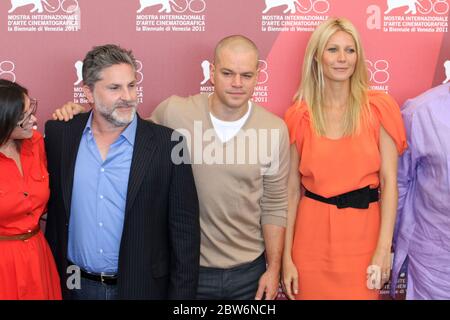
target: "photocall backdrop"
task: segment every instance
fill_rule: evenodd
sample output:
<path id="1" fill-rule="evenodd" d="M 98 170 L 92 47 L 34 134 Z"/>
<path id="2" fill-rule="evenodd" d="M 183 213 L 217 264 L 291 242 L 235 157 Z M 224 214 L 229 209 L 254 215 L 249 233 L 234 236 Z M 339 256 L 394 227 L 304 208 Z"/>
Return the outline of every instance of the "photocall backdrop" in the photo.
<path id="1" fill-rule="evenodd" d="M 212 60 L 215 44 L 223 37 L 233 34 L 242 34 L 254 40 L 260 50 L 261 72 L 253 100 L 281 117 L 292 102 L 292 98 L 299 84 L 301 67 L 305 48 L 311 33 L 318 24 L 333 16 L 345 16 L 355 24 L 361 34 L 369 71 L 371 88 L 390 92 L 401 106 L 406 99 L 413 97 L 430 88 L 450 80 L 450 34 L 448 30 L 450 0 L 206 0 L 0 0 L 0 77 L 19 82 L 28 88 L 31 96 L 39 99 L 38 128 L 42 131 L 44 122 L 49 119 L 53 110 L 69 100 L 81 103 L 87 102 L 81 90 L 82 81 L 81 70 L 84 54 L 95 45 L 114 43 L 133 50 L 139 62 L 138 76 L 139 110 L 141 116 L 149 116 L 160 101 L 173 94 L 184 96 L 212 92 L 213 88 L 209 80 L 209 64 Z M 404 276 L 397 287 L 400 296 L 404 294 L 406 283 Z M 387 286 L 383 292 L 387 297 Z"/>

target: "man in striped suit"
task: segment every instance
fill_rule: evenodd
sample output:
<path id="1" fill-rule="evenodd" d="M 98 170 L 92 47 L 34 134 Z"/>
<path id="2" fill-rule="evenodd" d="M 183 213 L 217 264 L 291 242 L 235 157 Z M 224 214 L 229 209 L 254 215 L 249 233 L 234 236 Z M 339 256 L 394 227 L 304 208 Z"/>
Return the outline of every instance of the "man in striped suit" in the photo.
<path id="1" fill-rule="evenodd" d="M 198 201 L 191 166 L 185 163 L 175 165 L 171 158 L 171 151 L 176 144 L 183 143 L 183 136 L 178 136 L 180 141 L 171 141 L 173 130 L 141 119 L 136 113 L 137 97 L 135 72 L 136 62 L 131 52 L 114 45 L 106 45 L 92 48 L 83 61 L 83 90 L 92 106 L 92 111 L 78 116 L 68 123 L 53 121 L 46 122 L 46 147 L 50 177 L 51 195 L 49 202 L 46 235 L 54 255 L 60 273 L 65 299 L 190 299 L 195 297 L 198 280 L 200 238 Z"/>

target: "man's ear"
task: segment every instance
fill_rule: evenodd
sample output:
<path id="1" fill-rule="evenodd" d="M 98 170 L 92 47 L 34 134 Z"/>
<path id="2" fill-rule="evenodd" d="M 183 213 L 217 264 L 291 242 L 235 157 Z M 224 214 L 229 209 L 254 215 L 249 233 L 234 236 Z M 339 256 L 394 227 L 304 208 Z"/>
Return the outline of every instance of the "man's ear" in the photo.
<path id="1" fill-rule="evenodd" d="M 215 68 L 215 67 L 214 63 L 210 63 L 209 70 L 210 68 L 210 82 L 214 85 Z"/>
<path id="2" fill-rule="evenodd" d="M 89 86 L 85 85 L 84 84 L 82 88 L 85 95 L 89 103 L 92 104 L 94 103 L 93 93 Z"/>
<path id="3" fill-rule="evenodd" d="M 256 79 L 258 83 L 259 80 L 259 75 L 261 71 L 263 68 L 262 64 L 259 60 L 257 64 L 256 75 Z"/>

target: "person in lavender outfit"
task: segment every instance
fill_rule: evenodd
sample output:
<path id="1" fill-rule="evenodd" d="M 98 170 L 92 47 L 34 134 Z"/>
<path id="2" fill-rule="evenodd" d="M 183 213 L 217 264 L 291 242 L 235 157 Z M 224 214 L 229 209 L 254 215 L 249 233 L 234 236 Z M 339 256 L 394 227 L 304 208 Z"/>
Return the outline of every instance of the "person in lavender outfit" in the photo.
<path id="1" fill-rule="evenodd" d="M 402 109 L 402 113 L 408 137 L 409 148 L 402 157 L 399 163 L 398 180 L 399 195 L 398 214 L 394 236 L 394 243 L 395 253 L 392 278 L 392 294 L 403 265 L 407 262 L 407 286 L 406 299 L 414 300 L 423 299 L 450 299 L 450 234 L 449 230 L 450 220 L 450 82 L 431 89 L 413 99 L 408 100 Z"/>

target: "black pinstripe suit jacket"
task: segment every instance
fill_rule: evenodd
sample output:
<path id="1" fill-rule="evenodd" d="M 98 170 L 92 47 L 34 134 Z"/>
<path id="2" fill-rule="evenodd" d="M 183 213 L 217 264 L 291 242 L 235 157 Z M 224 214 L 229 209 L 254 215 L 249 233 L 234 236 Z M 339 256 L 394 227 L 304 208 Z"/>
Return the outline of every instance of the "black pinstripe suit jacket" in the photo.
<path id="1" fill-rule="evenodd" d="M 119 255 L 118 279 L 117 283 L 120 299 L 195 299 L 198 279 L 200 240 L 199 214 L 198 201 L 191 166 L 187 164 L 175 165 L 171 160 L 171 150 L 178 142 L 171 141 L 172 130 L 138 118 L 136 136 L 133 153 L 128 186 L 125 215 Z M 48 121 L 45 126 L 45 141 L 50 179 L 51 196 L 48 205 L 46 236 L 54 255 L 60 276 L 64 297 L 70 297 L 66 284 L 67 274 L 67 255 L 68 231 L 75 163 L 82 134 L 90 113 L 78 115 L 71 122 Z"/>

